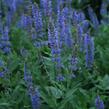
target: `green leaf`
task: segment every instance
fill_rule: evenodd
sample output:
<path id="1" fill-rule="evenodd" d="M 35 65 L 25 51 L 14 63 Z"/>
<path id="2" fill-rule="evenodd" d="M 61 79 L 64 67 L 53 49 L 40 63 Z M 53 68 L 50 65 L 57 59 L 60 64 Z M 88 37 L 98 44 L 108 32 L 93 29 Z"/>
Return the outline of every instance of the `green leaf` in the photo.
<path id="1" fill-rule="evenodd" d="M 102 86 L 103 90 L 109 90 L 109 75 L 105 75 L 103 79 L 102 81 L 101 79 L 100 85 Z"/>
<path id="2" fill-rule="evenodd" d="M 10 106 L 10 104 L 8 103 L 0 103 L 0 106 Z"/>
<path id="3" fill-rule="evenodd" d="M 53 87 L 49 87 L 50 90 L 53 96 L 57 99 L 61 98 L 63 94 L 61 90 L 57 88 Z"/>

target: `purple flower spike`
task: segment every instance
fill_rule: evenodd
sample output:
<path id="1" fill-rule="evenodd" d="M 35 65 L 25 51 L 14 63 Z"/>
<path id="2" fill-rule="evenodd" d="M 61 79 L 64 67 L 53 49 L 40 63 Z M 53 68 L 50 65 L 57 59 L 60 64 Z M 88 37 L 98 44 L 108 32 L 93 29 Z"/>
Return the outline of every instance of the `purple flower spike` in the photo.
<path id="1" fill-rule="evenodd" d="M 97 30 L 97 28 L 99 24 L 98 18 L 97 17 L 92 8 L 89 6 L 88 9 L 89 16 L 95 30 L 96 28 Z"/>
<path id="2" fill-rule="evenodd" d="M 26 64 L 24 64 L 24 79 L 26 83 L 28 90 L 28 92 L 30 96 L 32 105 L 32 109 L 39 109 L 40 105 L 40 98 L 39 91 L 36 89 L 35 89 L 33 85 L 32 78 L 31 74 L 28 73 Z"/>
<path id="3" fill-rule="evenodd" d="M 38 89 L 36 89 L 32 90 L 34 89 L 30 90 L 30 94 L 32 105 L 32 109 L 39 109 L 40 107 L 40 95 Z"/>
<path id="4" fill-rule="evenodd" d="M 96 109 L 104 109 L 104 104 L 102 100 L 101 100 L 99 96 L 97 96 L 96 100 L 95 98 L 95 103 Z"/>
<path id="5" fill-rule="evenodd" d="M 106 1 L 103 1 L 101 7 L 100 13 L 103 18 L 106 14 L 107 16 L 108 11 L 107 13 L 107 7 L 108 5 Z"/>
<path id="6" fill-rule="evenodd" d="M 43 23 L 42 18 L 42 14 L 37 4 L 35 5 L 34 3 L 32 6 L 32 12 L 34 24 L 36 31 L 37 32 L 38 32 L 42 31 Z"/>
<path id="7" fill-rule="evenodd" d="M 9 35 L 9 31 L 8 27 L 5 27 L 4 32 L 3 30 L 2 36 L 0 40 L 0 49 L 4 52 L 2 53 L 9 54 L 11 51 L 11 44 L 10 43 L 8 33 Z"/>
<path id="8" fill-rule="evenodd" d="M 91 38 L 89 34 L 86 34 L 84 39 L 84 43 L 85 55 L 86 67 L 88 68 L 92 68 L 94 60 L 94 42 L 93 38 Z"/>
<path id="9" fill-rule="evenodd" d="M 4 72 L 0 72 L 0 78 L 3 78 L 4 76 Z"/>
<path id="10" fill-rule="evenodd" d="M 57 81 L 62 82 L 66 79 L 65 78 L 62 74 L 58 74 L 56 78 Z"/>
<path id="11" fill-rule="evenodd" d="M 77 71 L 78 69 L 78 58 L 73 56 L 72 55 L 71 62 L 71 70 L 73 71 Z"/>

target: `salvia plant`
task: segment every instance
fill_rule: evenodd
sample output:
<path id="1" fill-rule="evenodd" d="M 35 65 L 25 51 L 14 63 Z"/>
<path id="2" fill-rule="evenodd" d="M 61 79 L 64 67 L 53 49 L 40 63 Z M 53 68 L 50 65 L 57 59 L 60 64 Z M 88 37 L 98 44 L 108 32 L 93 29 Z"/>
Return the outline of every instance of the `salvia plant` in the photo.
<path id="1" fill-rule="evenodd" d="M 99 10 L 98 8 L 98 4 L 93 7 L 93 2 L 89 0 L 84 1 L 80 0 L 37 0 L 1 0 L 0 3 L 0 109 L 108 109 L 109 100 L 108 95 L 109 86 L 108 85 L 109 81 L 109 77 L 108 73 L 109 69 L 107 66 L 109 65 L 109 47 L 108 33 L 109 23 L 108 19 L 109 17 L 108 12 L 109 0 L 100 0 Z M 98 13 L 94 10 L 98 9 Z"/>

